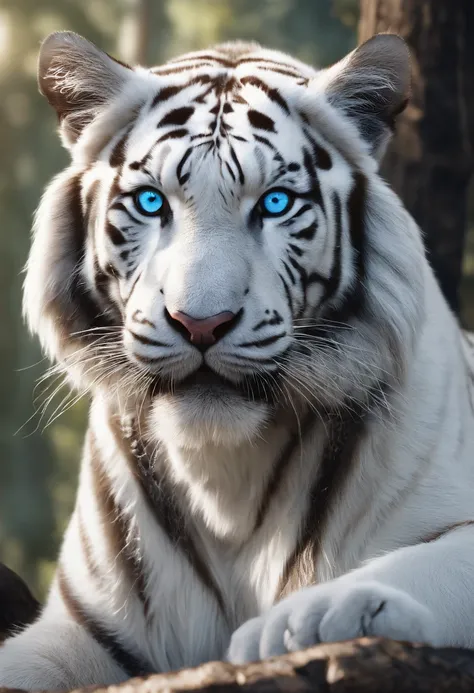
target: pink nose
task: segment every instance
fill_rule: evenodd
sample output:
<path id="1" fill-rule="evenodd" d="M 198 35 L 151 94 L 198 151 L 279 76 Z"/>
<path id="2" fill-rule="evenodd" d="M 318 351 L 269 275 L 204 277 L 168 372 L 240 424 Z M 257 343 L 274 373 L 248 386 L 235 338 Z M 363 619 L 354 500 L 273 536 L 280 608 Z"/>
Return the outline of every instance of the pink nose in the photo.
<path id="1" fill-rule="evenodd" d="M 235 317 L 234 313 L 229 311 L 225 311 L 212 316 L 200 319 L 196 319 L 180 311 L 170 313 L 170 317 L 174 320 L 182 324 L 186 329 L 190 336 L 190 340 L 193 344 L 200 345 L 213 345 L 216 341 L 216 336 L 213 334 L 216 328 L 229 322 Z"/>

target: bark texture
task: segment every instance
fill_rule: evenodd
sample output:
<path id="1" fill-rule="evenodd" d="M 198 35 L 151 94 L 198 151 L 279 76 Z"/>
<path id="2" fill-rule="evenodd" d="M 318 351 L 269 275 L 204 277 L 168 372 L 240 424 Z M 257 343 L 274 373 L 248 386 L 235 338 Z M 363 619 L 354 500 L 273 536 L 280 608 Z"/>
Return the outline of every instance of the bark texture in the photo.
<path id="1" fill-rule="evenodd" d="M 280 693 L 284 691 L 290 693 L 459 693 L 474 692 L 474 651 L 452 648 L 436 649 L 424 646 L 379 639 L 366 638 L 347 642 L 318 645 L 305 651 L 243 666 L 234 666 L 221 662 L 211 662 L 196 668 L 129 681 L 119 686 L 84 688 L 83 693 L 95 691 L 102 693 L 170 693 L 181 691 L 197 691 L 205 693 Z M 40 607 L 22 580 L 0 563 L 0 642 L 16 629 L 34 620 Z"/>
<path id="2" fill-rule="evenodd" d="M 474 1 L 468 0 L 360 0 L 359 40 L 364 41 L 375 33 L 387 31 L 401 35 L 407 42 L 411 51 L 413 79 L 410 103 L 400 118 L 396 134 L 384 161 L 382 171 L 423 230 L 430 260 L 446 297 L 453 310 L 459 312 L 459 293 L 466 228 L 468 186 L 473 169 L 474 125 Z"/>
<path id="3" fill-rule="evenodd" d="M 177 693 L 181 691 L 198 691 L 204 693 L 351 693 L 474 693 L 474 652 L 460 649 L 437 649 L 391 641 L 371 639 L 362 639 L 348 642 L 319 645 L 305 651 L 243 666 L 234 666 L 220 662 L 212 662 L 199 667 L 168 674 L 151 676 L 144 679 L 134 679 L 119 686 L 101 687 L 84 689 L 84 693 Z"/>

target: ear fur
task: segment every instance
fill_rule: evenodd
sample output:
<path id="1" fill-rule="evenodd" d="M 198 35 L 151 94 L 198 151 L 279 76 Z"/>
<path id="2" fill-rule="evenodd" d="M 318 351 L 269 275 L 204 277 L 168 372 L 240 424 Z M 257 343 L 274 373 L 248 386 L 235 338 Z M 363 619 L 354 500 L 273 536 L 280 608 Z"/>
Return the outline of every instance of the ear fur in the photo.
<path id="1" fill-rule="evenodd" d="M 116 60 L 82 37 L 72 32 L 56 32 L 47 37 L 41 46 L 38 64 L 38 82 L 40 91 L 57 112 L 59 118 L 61 135 L 65 146 L 69 148 L 73 146 L 86 126 L 94 120 L 101 110 L 123 91 L 136 74 L 132 68 Z"/>
<path id="2" fill-rule="evenodd" d="M 355 123 L 362 137 L 368 145 L 373 156 L 380 159 L 395 125 L 396 117 L 404 110 L 409 96 L 411 76 L 409 50 L 403 39 L 393 34 L 377 34 L 360 46 L 338 63 L 326 70 L 316 78 L 318 89 L 322 87 L 330 104 L 341 111 Z"/>

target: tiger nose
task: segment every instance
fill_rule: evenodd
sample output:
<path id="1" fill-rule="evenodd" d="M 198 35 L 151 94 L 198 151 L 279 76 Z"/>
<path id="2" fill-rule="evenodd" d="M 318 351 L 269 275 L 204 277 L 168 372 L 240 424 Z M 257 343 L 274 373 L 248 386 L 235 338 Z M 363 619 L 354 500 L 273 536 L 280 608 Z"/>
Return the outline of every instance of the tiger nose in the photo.
<path id="1" fill-rule="evenodd" d="M 212 345 L 232 328 L 233 322 L 237 315 L 230 311 L 225 311 L 215 315 L 200 319 L 192 317 L 181 311 L 176 311 L 168 314 L 170 319 L 168 322 L 191 342 L 196 346 L 205 348 Z M 216 335 L 216 329 L 221 328 Z"/>

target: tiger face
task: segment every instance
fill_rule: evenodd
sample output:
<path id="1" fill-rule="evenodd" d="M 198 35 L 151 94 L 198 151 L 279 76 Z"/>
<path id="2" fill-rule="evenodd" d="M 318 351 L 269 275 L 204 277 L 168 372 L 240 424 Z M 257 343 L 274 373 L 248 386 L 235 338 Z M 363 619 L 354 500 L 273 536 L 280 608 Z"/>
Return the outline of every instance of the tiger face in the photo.
<path id="1" fill-rule="evenodd" d="M 152 397 L 155 414 L 168 425 L 177 416 L 179 435 L 194 428 L 220 440 L 229 429 L 232 440 L 252 437 L 284 400 L 293 407 L 292 393 L 306 401 L 314 396 L 323 404 L 354 386 L 365 375 L 340 365 L 349 352 L 340 346 L 354 338 L 349 327 L 367 308 L 364 224 L 367 178 L 373 171 L 396 114 L 402 109 L 408 86 L 405 45 L 394 36 L 376 37 L 335 67 L 319 72 L 285 55 L 246 44 L 227 44 L 206 52 L 189 54 L 153 70 L 125 67 L 74 34 L 54 34 L 43 44 L 39 71 L 40 87 L 60 116 L 62 138 L 72 155 L 72 165 L 49 189 L 41 206 L 26 284 L 25 305 L 33 329 L 39 332 L 51 354 L 65 363 L 69 372 L 82 384 L 88 379 L 93 388 L 112 381 L 129 396 L 144 391 Z M 334 335 L 341 326 L 348 329 L 337 340 Z M 380 51 L 392 58 L 380 64 Z"/>

